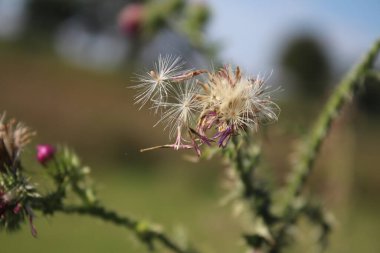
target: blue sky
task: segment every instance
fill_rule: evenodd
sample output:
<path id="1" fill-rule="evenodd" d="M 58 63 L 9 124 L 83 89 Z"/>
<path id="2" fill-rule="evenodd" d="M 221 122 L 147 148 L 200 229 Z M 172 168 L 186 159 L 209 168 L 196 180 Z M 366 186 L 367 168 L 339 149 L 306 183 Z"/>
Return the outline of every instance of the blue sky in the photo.
<path id="1" fill-rule="evenodd" d="M 275 1 L 261 0 L 191 0 L 209 3 L 213 14 L 207 30 L 207 35 L 211 40 L 222 43 L 221 57 L 227 63 L 237 64 L 250 73 L 268 73 L 272 71 L 276 75 L 278 67 L 276 65 L 277 57 L 291 37 L 302 32 L 313 33 L 325 48 L 330 58 L 338 70 L 342 66 L 350 66 L 355 61 L 369 48 L 373 41 L 380 38 L 380 0 L 369 0 L 363 1 L 355 0 L 320 0 L 316 1 L 288 0 Z M 16 37 L 23 23 L 22 12 L 26 0 L 0 0 L 0 37 Z M 97 48 L 94 52 L 101 52 Z"/>
<path id="2" fill-rule="evenodd" d="M 380 39 L 380 0 L 357 1 L 345 0 L 304 1 L 288 0 L 277 1 L 241 0 L 237 1 L 227 0 L 205 0 L 211 7 L 213 11 L 213 16 L 207 31 L 208 35 L 212 40 L 221 41 L 223 45 L 222 57 L 225 61 L 240 65 L 249 72 L 267 72 L 276 68 L 276 57 L 292 34 L 297 34 L 301 32 L 310 32 L 316 34 L 317 38 L 325 47 L 331 59 L 337 66 L 344 65 L 349 65 L 368 49 L 375 39 Z"/>

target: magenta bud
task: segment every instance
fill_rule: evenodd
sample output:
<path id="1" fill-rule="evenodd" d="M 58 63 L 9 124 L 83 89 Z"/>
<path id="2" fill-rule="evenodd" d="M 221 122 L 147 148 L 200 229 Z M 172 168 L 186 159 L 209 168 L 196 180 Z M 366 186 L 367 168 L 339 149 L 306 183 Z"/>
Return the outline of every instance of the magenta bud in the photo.
<path id="1" fill-rule="evenodd" d="M 144 8 L 142 4 L 136 3 L 131 3 L 133 4 L 129 4 L 122 9 L 119 14 L 118 19 L 118 25 L 121 31 L 125 34 L 129 36 L 133 37 L 137 36 L 141 28 L 143 20 L 143 10 Z"/>
<path id="2" fill-rule="evenodd" d="M 51 145 L 47 144 L 42 144 L 44 145 L 37 145 L 37 160 L 43 165 L 44 165 L 49 161 L 54 158 L 55 152 L 56 152 L 55 148 Z"/>

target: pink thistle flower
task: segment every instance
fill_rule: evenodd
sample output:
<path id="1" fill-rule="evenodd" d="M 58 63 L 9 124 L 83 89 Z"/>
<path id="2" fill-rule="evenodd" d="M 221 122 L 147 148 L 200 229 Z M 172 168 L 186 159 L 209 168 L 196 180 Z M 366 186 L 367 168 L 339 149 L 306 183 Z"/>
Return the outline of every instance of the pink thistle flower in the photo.
<path id="1" fill-rule="evenodd" d="M 46 165 L 47 162 L 54 158 L 54 156 L 56 152 L 55 148 L 51 145 L 47 144 L 40 144 L 42 145 L 37 145 L 37 159 L 42 165 Z"/>
<path id="2" fill-rule="evenodd" d="M 123 8 L 119 14 L 118 20 L 118 24 L 122 32 L 129 36 L 133 37 L 137 36 L 140 31 L 143 21 L 143 14 L 144 8 L 142 4 L 137 3 L 133 3 L 128 5 Z"/>

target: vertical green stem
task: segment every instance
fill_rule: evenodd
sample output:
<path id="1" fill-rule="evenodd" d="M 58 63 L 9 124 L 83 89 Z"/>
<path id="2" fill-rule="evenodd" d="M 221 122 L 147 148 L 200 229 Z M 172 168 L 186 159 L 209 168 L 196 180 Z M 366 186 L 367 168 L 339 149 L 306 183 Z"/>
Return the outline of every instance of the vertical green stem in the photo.
<path id="1" fill-rule="evenodd" d="M 307 137 L 296 160 L 295 158 L 296 163 L 293 168 L 293 171 L 287 186 L 287 205 L 289 205 L 293 199 L 299 195 L 311 171 L 322 143 L 329 131 L 332 123 L 339 113 L 344 105 L 348 102 L 355 91 L 360 87 L 367 72 L 373 65 L 380 48 L 380 39 L 373 46 L 369 52 L 365 55 L 363 59 L 340 83 L 336 88 L 324 107 L 311 132 Z"/>
<path id="2" fill-rule="evenodd" d="M 285 191 L 286 195 L 282 218 L 283 222 L 282 226 L 276 234 L 275 239 L 276 244 L 270 251 L 271 253 L 280 252 L 283 245 L 286 239 L 287 230 L 297 219 L 300 213 L 299 210 L 293 208 L 294 201 L 300 194 L 310 174 L 321 146 L 329 131 L 332 123 L 341 111 L 343 107 L 351 98 L 354 93 L 362 84 L 365 78 L 372 67 L 380 50 L 380 39 L 373 46 L 360 63 L 350 71 L 344 79 L 340 82 L 327 102 L 308 136 L 305 140 L 295 160 L 295 164 L 287 185 Z"/>
<path id="3" fill-rule="evenodd" d="M 246 152 L 244 148 L 248 149 L 250 147 L 240 147 L 238 138 L 239 137 L 235 136 L 231 139 L 234 145 L 234 151 L 231 153 L 235 155 L 231 158 L 233 162 L 235 169 L 239 176 L 240 181 L 244 188 L 243 197 L 247 202 L 250 206 L 252 210 L 255 214 L 263 219 L 265 223 L 269 226 L 275 222 L 275 218 L 270 211 L 271 201 L 270 197 L 269 192 L 265 190 L 262 186 L 257 185 L 258 182 L 253 179 L 253 175 L 254 171 L 258 164 L 257 165 L 258 160 L 257 155 L 253 156 L 253 155 Z M 249 133 L 244 140 L 245 144 L 249 145 L 247 138 L 251 138 L 250 137 Z"/>

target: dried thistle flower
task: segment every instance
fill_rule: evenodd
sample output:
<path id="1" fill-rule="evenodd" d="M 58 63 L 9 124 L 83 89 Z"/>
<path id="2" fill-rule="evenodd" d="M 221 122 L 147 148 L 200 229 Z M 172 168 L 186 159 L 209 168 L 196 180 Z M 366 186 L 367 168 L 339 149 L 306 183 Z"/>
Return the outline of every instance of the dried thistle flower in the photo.
<path id="1" fill-rule="evenodd" d="M 134 87 L 143 88 L 141 93 L 136 96 L 138 102 L 146 103 L 149 99 L 154 103 L 151 108 L 161 112 L 161 118 L 157 123 L 166 122 L 165 129 L 170 128 L 170 136 L 176 135 L 175 143 L 140 150 L 145 151 L 160 148 L 166 148 L 183 149 L 194 148 L 199 156 L 200 150 L 199 146 L 205 144 L 210 145 L 214 141 L 218 143 L 219 147 L 225 147 L 232 136 L 248 129 L 258 130 L 259 126 L 265 123 L 278 120 L 279 107 L 272 100 L 271 95 L 272 91 L 265 85 L 265 81 L 259 77 L 254 78 L 243 76 L 239 66 L 233 71 L 232 66 L 225 66 L 216 71 L 212 72 L 205 70 L 186 71 L 178 72 L 182 65 L 174 66 L 178 61 L 169 56 L 164 58 L 160 57 L 158 67 L 149 73 L 150 79 L 141 79 L 140 84 Z M 207 77 L 203 80 L 198 79 L 197 76 L 204 73 L 208 73 Z"/>
<path id="2" fill-rule="evenodd" d="M 6 114 L 4 112 L 0 117 L 0 171 L 5 171 L 5 170 L 17 167 L 19 161 L 19 157 L 22 150 L 30 141 L 31 137 L 35 135 L 35 132 L 32 132 L 29 128 L 25 126 L 21 123 L 17 123 L 16 119 L 12 119 L 5 123 L 5 118 Z"/>
<path id="3" fill-rule="evenodd" d="M 219 139 L 218 144 L 223 147 L 227 144 L 230 137 L 239 131 L 249 128 L 257 130 L 260 124 L 266 121 L 275 121 L 278 119 L 277 115 L 279 108 L 271 99 L 269 90 L 264 85 L 264 81 L 258 78 L 243 77 L 238 66 L 233 73 L 231 66 L 220 68 L 219 72 L 209 73 L 208 81 L 203 86 L 204 94 L 198 96 L 204 105 L 204 109 L 197 127 L 198 132 L 203 135 L 209 129 L 213 127 L 217 127 L 217 133 L 213 139 Z"/>

